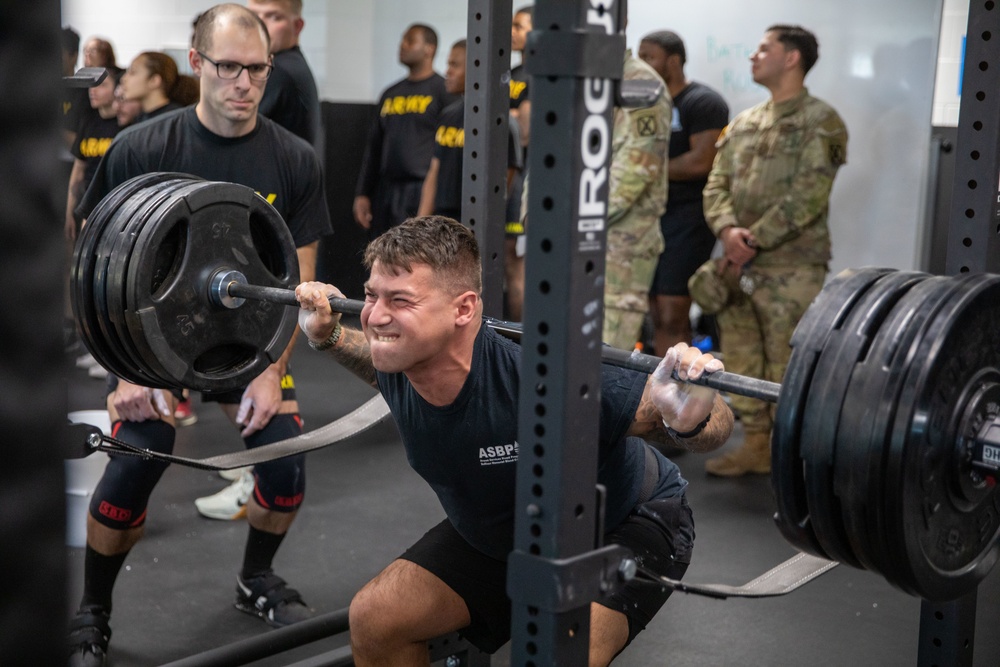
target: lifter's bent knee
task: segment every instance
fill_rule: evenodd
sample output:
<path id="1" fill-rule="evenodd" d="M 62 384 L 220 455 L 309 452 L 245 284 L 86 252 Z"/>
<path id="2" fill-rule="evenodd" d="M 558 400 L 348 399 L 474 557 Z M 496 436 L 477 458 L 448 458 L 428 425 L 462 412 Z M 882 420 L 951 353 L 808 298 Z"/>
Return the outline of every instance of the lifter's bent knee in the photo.
<path id="1" fill-rule="evenodd" d="M 350 642 L 355 663 L 360 667 L 369 665 L 412 664 L 429 664 L 429 657 L 426 646 L 426 641 L 418 641 L 408 636 L 398 622 L 398 618 L 387 604 L 387 597 L 379 590 L 374 581 L 369 583 L 358 592 L 352 600 L 349 609 Z M 403 656 L 409 656 L 408 660 L 404 660 Z"/>

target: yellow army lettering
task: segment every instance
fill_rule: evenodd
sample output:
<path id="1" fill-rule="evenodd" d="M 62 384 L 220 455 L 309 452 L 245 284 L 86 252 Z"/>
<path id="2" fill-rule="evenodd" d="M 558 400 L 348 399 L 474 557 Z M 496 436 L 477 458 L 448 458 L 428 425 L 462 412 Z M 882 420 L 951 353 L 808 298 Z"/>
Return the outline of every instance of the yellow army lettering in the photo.
<path id="1" fill-rule="evenodd" d="M 111 143 L 112 138 L 87 138 L 81 140 L 80 147 L 80 153 L 85 158 L 100 157 L 104 155 Z"/>
<path id="2" fill-rule="evenodd" d="M 445 147 L 454 148 L 464 147 L 464 129 L 462 128 L 439 126 L 435 138 L 437 143 Z"/>
<path id="3" fill-rule="evenodd" d="M 272 193 L 265 196 L 260 191 L 255 191 L 255 193 L 265 199 L 269 204 L 273 205 L 277 197 L 276 193 Z"/>
<path id="4" fill-rule="evenodd" d="M 433 96 L 423 95 L 412 95 L 410 96 L 398 96 L 391 98 L 387 98 L 383 103 L 380 113 L 381 116 L 393 115 L 416 114 L 424 114 L 433 100 Z"/>
<path id="5" fill-rule="evenodd" d="M 527 82 L 523 81 L 517 81 L 512 79 L 509 84 L 510 90 L 510 99 L 515 100 L 519 99 L 524 90 L 527 86 Z"/>

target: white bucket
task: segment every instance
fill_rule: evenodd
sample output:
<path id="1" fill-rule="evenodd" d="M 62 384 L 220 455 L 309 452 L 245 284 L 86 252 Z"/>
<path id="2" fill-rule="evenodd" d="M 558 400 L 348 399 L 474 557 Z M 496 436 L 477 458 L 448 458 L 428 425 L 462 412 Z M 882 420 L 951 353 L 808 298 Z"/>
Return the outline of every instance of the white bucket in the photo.
<path id="1" fill-rule="evenodd" d="M 66 542 L 69 547 L 84 547 L 86 543 L 86 531 L 87 515 L 91 498 L 108 462 L 108 455 L 103 452 L 95 452 L 84 458 L 64 460 L 66 483 Z M 89 424 L 100 428 L 103 433 L 109 434 L 111 427 L 109 415 L 106 410 L 86 410 L 68 413 L 69 422 Z"/>

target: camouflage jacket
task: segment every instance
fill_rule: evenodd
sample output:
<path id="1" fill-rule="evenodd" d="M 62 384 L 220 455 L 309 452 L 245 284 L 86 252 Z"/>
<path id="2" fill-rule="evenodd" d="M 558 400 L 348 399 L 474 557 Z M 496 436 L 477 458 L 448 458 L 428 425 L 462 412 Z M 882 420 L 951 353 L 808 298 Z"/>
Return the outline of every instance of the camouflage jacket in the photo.
<path id="1" fill-rule="evenodd" d="M 724 131 L 717 144 L 718 153 L 703 194 L 706 219 L 716 236 L 727 226 L 748 227 L 758 240 L 759 253 L 753 262 L 757 265 L 826 264 L 832 255 L 827 221 L 830 191 L 838 168 L 846 162 L 847 132 L 845 125 L 834 109 L 824 102 L 812 97 L 804 90 L 793 99 L 776 104 L 769 100 L 739 114 Z"/>
<path id="2" fill-rule="evenodd" d="M 615 108 L 614 115 L 608 213 L 608 248 L 610 256 L 657 256 L 663 251 L 663 241 L 658 220 L 665 209 L 668 176 L 667 169 L 672 107 L 672 102 L 666 89 L 652 107 L 631 109 Z M 632 56 L 631 51 L 625 51 L 623 79 L 654 79 L 662 82 L 658 74 L 644 62 Z"/>

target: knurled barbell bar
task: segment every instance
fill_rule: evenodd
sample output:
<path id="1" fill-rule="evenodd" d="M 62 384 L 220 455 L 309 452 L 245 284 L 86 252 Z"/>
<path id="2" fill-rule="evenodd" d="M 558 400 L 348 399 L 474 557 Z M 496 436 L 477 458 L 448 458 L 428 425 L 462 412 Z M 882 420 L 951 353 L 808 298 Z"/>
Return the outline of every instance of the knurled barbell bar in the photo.
<path id="1" fill-rule="evenodd" d="M 1000 349 L 991 338 L 1000 328 L 1000 276 L 966 275 L 950 278 L 884 269 L 846 270 L 833 278 L 806 312 L 793 334 L 791 359 L 782 385 L 726 372 L 707 374 L 696 382 L 724 391 L 777 403 L 772 443 L 772 482 L 777 503 L 776 523 L 787 540 L 802 551 L 879 573 L 901 590 L 936 602 L 954 599 L 973 589 L 993 567 L 1000 552 L 1000 495 L 994 486 L 1000 464 Z M 224 391 L 244 386 L 282 353 L 296 327 L 294 286 L 298 281 L 294 243 L 280 215 L 249 188 L 176 174 L 152 174 L 124 183 L 101 202 L 85 225 L 74 256 L 71 293 L 83 340 L 98 360 L 118 376 L 148 386 Z M 652 373 L 660 359 L 606 347 L 601 352 L 604 362 Z M 340 313 L 359 315 L 364 302 L 331 298 L 331 306 Z M 486 320 L 500 334 L 519 339 L 520 325 Z"/>

